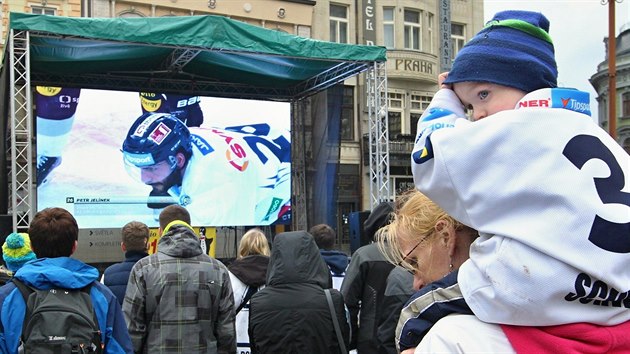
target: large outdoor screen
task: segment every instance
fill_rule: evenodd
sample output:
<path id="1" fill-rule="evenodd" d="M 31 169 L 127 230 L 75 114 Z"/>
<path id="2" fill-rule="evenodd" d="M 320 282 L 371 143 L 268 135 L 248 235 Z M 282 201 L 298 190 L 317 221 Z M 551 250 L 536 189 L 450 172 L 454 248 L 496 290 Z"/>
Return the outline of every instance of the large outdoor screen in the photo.
<path id="1" fill-rule="evenodd" d="M 291 218 L 290 103 L 154 93 L 47 87 L 39 87 L 35 90 L 38 168 L 37 209 L 60 207 L 67 209 L 76 217 L 80 228 L 117 228 L 135 219 L 157 228 L 159 211 L 167 205 L 180 204 L 190 212 L 194 226 L 239 226 L 289 223 Z"/>

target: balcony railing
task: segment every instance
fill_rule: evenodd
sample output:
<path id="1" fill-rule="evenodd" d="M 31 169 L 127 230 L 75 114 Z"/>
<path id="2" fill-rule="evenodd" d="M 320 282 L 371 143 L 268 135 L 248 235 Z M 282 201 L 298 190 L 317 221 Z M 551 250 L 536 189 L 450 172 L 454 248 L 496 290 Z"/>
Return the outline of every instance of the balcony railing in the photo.
<path id="1" fill-rule="evenodd" d="M 397 134 L 388 144 L 390 166 L 410 166 L 410 156 L 414 146 L 413 137 L 410 135 Z M 369 146 L 368 135 L 363 135 L 363 144 L 362 148 L 363 152 L 363 161 L 365 166 L 367 166 L 369 162 Z"/>

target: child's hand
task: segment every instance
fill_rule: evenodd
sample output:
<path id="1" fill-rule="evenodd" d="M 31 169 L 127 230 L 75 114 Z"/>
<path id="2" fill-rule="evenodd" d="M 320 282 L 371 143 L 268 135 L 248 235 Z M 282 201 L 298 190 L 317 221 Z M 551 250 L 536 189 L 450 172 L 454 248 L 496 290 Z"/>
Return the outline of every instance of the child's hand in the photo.
<path id="1" fill-rule="evenodd" d="M 452 85 L 442 83 L 447 79 L 448 75 L 448 72 L 444 72 L 438 75 L 438 84 L 440 87 L 441 88 L 451 89 L 452 91 Z"/>

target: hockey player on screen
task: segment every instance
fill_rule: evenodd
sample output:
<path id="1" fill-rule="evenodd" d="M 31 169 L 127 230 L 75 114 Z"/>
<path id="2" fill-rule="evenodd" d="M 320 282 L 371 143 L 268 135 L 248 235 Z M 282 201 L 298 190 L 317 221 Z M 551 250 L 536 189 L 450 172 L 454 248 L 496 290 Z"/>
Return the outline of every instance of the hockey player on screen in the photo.
<path id="1" fill-rule="evenodd" d="M 181 120 L 189 127 L 199 127 L 203 122 L 204 117 L 200 105 L 200 96 L 196 96 L 169 94 L 164 94 L 149 92 L 140 92 L 140 100 L 143 113 L 170 113 Z"/>
<path id="2" fill-rule="evenodd" d="M 35 97 L 37 116 L 36 124 L 37 128 L 37 186 L 42 185 L 47 179 L 51 172 L 61 164 L 63 151 L 67 143 L 72 129 L 81 91 L 81 88 L 68 88 L 44 86 L 36 86 Z M 203 113 L 199 105 L 200 97 L 194 96 L 146 92 L 140 92 L 139 97 L 143 113 L 154 112 L 171 113 L 190 127 L 199 127 L 203 122 Z"/>
<path id="3" fill-rule="evenodd" d="M 76 88 L 68 88 L 36 86 L 35 100 L 37 112 L 36 124 L 37 128 L 37 187 L 45 181 L 52 170 L 59 166 L 63 150 L 67 143 L 71 131 L 80 94 L 80 89 Z"/>
<path id="4" fill-rule="evenodd" d="M 132 177 L 152 187 L 150 196 L 171 196 L 175 202 L 186 207 L 197 224 L 211 226 L 246 225 L 269 225 L 277 220 L 290 204 L 290 145 L 288 132 L 278 132 L 271 130 L 267 123 L 223 128 L 189 128 L 170 113 L 145 113 L 138 118 L 131 127 L 122 146 L 123 158 L 127 170 Z"/>

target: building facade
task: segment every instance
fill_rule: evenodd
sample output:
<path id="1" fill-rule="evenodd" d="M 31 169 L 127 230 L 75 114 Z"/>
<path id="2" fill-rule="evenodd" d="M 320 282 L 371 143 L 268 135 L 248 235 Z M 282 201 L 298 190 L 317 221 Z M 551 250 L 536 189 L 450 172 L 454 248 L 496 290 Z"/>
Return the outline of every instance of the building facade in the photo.
<path id="1" fill-rule="evenodd" d="M 479 0 L 290 0 L 200 0 L 5 0 L 2 4 L 3 40 L 6 36 L 9 11 L 37 13 L 65 16 L 102 17 L 190 16 L 210 14 L 225 16 L 251 24 L 313 39 L 353 44 L 379 45 L 387 48 L 387 95 L 388 109 L 390 194 L 392 199 L 398 194 L 413 186 L 410 164 L 410 157 L 416 132 L 417 121 L 437 90 L 437 75 L 448 68 L 444 65 L 444 47 L 449 45 L 451 58 L 477 32 L 483 27 L 483 2 Z M 371 209 L 368 144 L 367 138 L 369 129 L 364 74 L 347 80 L 335 90 L 317 94 L 294 105 L 294 115 L 300 122 L 293 127 L 301 137 L 302 151 L 292 158 L 305 169 L 304 176 L 307 194 L 303 196 L 306 207 L 299 227 L 308 228 L 317 223 L 328 223 L 338 230 L 338 244 L 344 250 L 349 250 L 349 215 L 353 212 Z M 341 112 L 331 112 L 328 103 L 336 99 L 341 101 Z M 440 12 L 445 8 L 449 9 L 451 17 Z"/>
<path id="2" fill-rule="evenodd" d="M 617 142 L 630 154 L 630 23 L 621 27 L 620 32 L 616 39 L 615 57 L 616 65 L 616 128 Z M 589 80 L 597 93 L 599 125 L 608 132 L 610 128 L 609 121 L 609 94 L 608 90 L 609 86 L 608 65 L 608 38 L 604 38 L 605 59 L 597 66 L 597 71 Z"/>
<path id="3" fill-rule="evenodd" d="M 333 1 L 316 1 L 313 28 L 313 38 L 355 44 L 381 45 L 387 47 L 387 90 L 388 112 L 390 187 L 391 198 L 414 186 L 410 166 L 410 158 L 418 120 L 428 105 L 437 89 L 437 75 L 443 71 L 441 56 L 443 32 L 440 10 L 445 2 L 450 6 L 450 32 L 451 58 L 477 32 L 483 27 L 483 2 L 476 0 L 437 0 L 429 1 L 407 0 L 337 0 Z M 371 209 L 369 184 L 368 125 L 365 101 L 366 94 L 363 76 L 346 81 L 344 88 L 344 108 L 342 112 L 338 175 L 338 188 L 335 225 L 338 229 L 341 244 L 347 244 L 349 235 L 349 214 L 354 211 Z M 319 222 L 311 217 L 308 221 Z"/>

